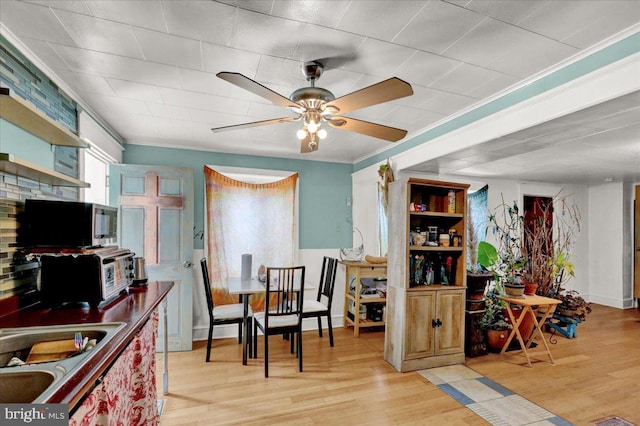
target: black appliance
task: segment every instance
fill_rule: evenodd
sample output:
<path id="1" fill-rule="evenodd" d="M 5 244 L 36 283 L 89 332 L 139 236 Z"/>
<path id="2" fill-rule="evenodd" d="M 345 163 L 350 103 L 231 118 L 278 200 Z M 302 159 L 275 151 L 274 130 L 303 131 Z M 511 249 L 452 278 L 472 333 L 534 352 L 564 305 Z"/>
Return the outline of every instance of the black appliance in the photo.
<path id="1" fill-rule="evenodd" d="M 25 210 L 20 229 L 21 245 L 26 248 L 93 247 L 116 244 L 117 240 L 117 234 L 118 208 L 92 203 L 30 199 L 26 199 L 25 204 Z"/>

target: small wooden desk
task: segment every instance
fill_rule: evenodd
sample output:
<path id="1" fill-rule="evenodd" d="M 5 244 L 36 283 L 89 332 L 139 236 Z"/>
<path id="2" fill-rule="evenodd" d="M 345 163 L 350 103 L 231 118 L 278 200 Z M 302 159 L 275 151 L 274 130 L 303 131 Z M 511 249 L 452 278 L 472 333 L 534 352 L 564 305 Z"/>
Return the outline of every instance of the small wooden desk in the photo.
<path id="1" fill-rule="evenodd" d="M 498 296 L 498 298 L 506 302 L 507 312 L 513 326 L 513 328 L 502 349 L 501 354 L 505 353 L 514 336 L 517 337 L 527 361 L 529 367 L 532 367 L 530 356 L 531 355 L 528 351 L 530 345 L 537 331 L 540 336 L 545 349 L 545 352 L 549 358 L 551 364 L 555 363 L 540 326 L 545 323 L 546 319 L 552 314 L 556 307 L 561 301 L 556 299 L 535 295 L 529 296 L 525 295 L 520 298 L 505 296 Z M 519 326 L 526 316 L 530 315 L 534 324 L 534 329 L 526 345 L 519 331 Z M 522 306 L 523 310 L 518 319 L 515 319 L 510 304 Z M 544 310 L 539 322 L 531 306 L 538 306 Z"/>

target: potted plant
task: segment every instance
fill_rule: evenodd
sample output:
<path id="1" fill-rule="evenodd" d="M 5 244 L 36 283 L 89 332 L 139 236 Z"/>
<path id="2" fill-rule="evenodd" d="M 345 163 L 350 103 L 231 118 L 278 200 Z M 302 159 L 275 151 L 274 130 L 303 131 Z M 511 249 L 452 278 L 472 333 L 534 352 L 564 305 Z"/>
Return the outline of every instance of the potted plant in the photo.
<path id="1" fill-rule="evenodd" d="M 523 248 L 527 259 L 527 265 L 524 276 L 525 280 L 537 283 L 536 294 L 561 300 L 563 302 L 555 309 L 564 316 L 579 318 L 582 322 L 591 311 L 591 304 L 585 301 L 576 290 L 566 291 L 563 285 L 576 275 L 571 252 L 580 229 L 581 219 L 578 208 L 558 193 L 552 199 L 550 204 L 539 206 L 541 212 L 540 217 L 525 229 Z M 553 216 L 554 226 L 550 225 L 552 221 L 546 219 L 553 215 L 553 205 L 561 205 L 563 210 L 560 214 Z"/>
<path id="2" fill-rule="evenodd" d="M 511 205 L 506 204 L 503 198 L 501 204 L 489 216 L 489 224 L 488 229 L 492 231 L 497 243 L 496 250 L 498 256 L 497 260 L 493 266 L 494 277 L 498 290 L 503 293 L 514 296 L 522 295 L 524 290 L 524 285 L 522 282 L 522 276 L 527 260 L 522 250 L 524 222 L 524 218 L 520 213 L 519 208 L 516 202 Z"/>
<path id="3" fill-rule="evenodd" d="M 485 311 L 483 316 L 480 321 L 480 326 L 484 332 L 488 350 L 492 352 L 500 352 L 505 344 L 509 334 L 509 330 L 512 329 L 512 325 L 507 321 L 503 309 L 503 302 L 497 298 L 498 295 L 493 288 L 492 290 L 488 291 L 485 297 Z"/>

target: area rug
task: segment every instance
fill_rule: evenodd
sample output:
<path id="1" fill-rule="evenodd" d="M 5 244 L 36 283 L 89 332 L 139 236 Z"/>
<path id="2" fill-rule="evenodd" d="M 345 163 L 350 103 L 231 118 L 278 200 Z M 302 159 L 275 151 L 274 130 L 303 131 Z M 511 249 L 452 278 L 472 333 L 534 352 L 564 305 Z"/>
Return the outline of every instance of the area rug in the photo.
<path id="1" fill-rule="evenodd" d="M 524 425 L 537 426 L 569 426 L 573 424 L 566 420 L 525 399 L 497 383 L 492 381 L 463 365 L 455 365 L 443 367 L 421 370 L 417 372 L 457 401 L 474 412 L 492 425 L 501 426 L 520 426 Z"/>

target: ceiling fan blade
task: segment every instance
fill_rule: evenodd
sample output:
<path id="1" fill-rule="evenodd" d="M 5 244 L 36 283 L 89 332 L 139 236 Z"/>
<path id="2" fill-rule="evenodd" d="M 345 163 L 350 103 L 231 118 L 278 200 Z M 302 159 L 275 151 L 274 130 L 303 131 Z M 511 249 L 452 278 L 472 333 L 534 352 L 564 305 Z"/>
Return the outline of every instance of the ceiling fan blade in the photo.
<path id="1" fill-rule="evenodd" d="M 287 98 L 251 79 L 239 73 L 227 72 L 219 72 L 216 76 L 239 87 L 266 99 L 275 104 L 284 107 L 299 108 L 300 106 Z"/>
<path id="2" fill-rule="evenodd" d="M 283 117 L 281 118 L 259 121 L 227 126 L 212 128 L 212 132 L 216 133 L 233 130 L 243 129 L 260 126 L 295 121 L 299 120 L 299 117 Z"/>
<path id="3" fill-rule="evenodd" d="M 302 140 L 301 141 L 301 153 L 307 153 L 315 151 L 318 149 L 318 142 L 317 138 L 314 143 L 309 143 L 312 141 L 308 133 L 307 136 Z"/>
<path id="4" fill-rule="evenodd" d="M 333 127 L 339 129 L 358 133 L 393 142 L 400 140 L 406 136 L 407 132 L 408 131 L 400 129 L 360 120 L 352 118 L 339 116 L 341 117 L 334 117 L 330 120 L 326 121 Z"/>
<path id="5" fill-rule="evenodd" d="M 389 79 L 367 87 L 338 98 L 330 102 L 325 105 L 325 112 L 329 106 L 337 108 L 339 113 L 343 113 L 386 102 L 408 96 L 414 94 L 410 84 L 398 78 L 394 77 Z"/>

